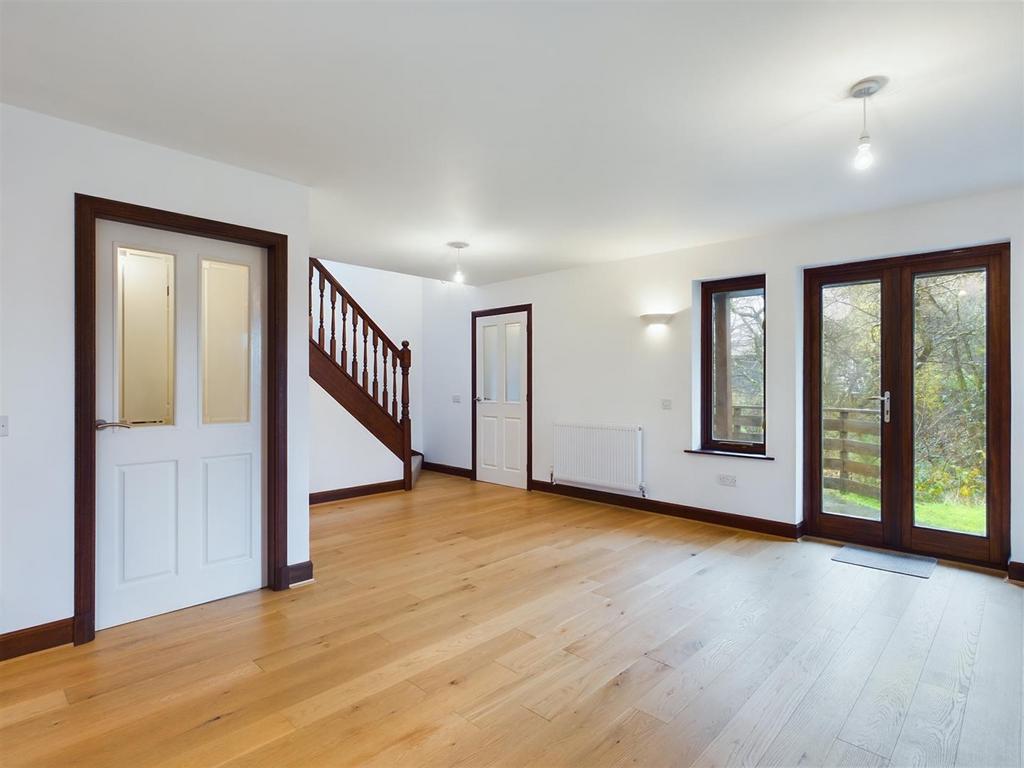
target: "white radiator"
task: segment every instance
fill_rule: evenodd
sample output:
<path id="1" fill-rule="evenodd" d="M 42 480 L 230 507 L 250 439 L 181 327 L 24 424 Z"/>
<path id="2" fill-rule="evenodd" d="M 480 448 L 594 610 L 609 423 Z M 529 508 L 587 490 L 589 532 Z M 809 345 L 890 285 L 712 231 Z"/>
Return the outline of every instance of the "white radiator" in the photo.
<path id="1" fill-rule="evenodd" d="M 642 427 L 637 425 L 626 426 L 571 424 L 555 423 L 554 428 L 554 441 L 552 481 L 584 484 L 633 491 L 643 491 L 642 472 Z"/>

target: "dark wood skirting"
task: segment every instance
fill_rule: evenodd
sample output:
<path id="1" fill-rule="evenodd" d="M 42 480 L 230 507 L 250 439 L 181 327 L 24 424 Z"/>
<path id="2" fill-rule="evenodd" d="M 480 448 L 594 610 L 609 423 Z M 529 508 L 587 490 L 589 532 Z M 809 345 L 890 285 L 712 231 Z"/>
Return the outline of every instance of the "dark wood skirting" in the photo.
<path id="1" fill-rule="evenodd" d="M 1008 564 L 1008 577 L 1010 580 L 1024 582 L 1024 563 L 1011 561 Z"/>
<path id="2" fill-rule="evenodd" d="M 0 635 L 0 661 L 73 642 L 74 619 L 70 617 L 36 626 L 29 627 Z"/>
<path id="3" fill-rule="evenodd" d="M 791 524 L 734 514 L 609 492 L 561 484 L 554 484 L 544 481 L 530 480 L 530 489 L 598 502 L 637 509 L 708 523 L 791 539 L 798 539 L 804 534 L 803 522 Z"/>
<path id="4" fill-rule="evenodd" d="M 404 480 L 396 480 L 317 492 L 309 494 L 309 504 L 313 505 L 374 494 L 404 490 Z"/>
<path id="5" fill-rule="evenodd" d="M 288 565 L 288 582 L 289 586 L 298 583 L 308 581 L 313 579 L 313 565 L 311 561 L 306 561 Z"/>
<path id="6" fill-rule="evenodd" d="M 424 461 L 421 468 L 425 471 L 430 471 L 448 474 L 461 477 L 468 478 L 472 478 L 472 469 L 450 465 Z"/>

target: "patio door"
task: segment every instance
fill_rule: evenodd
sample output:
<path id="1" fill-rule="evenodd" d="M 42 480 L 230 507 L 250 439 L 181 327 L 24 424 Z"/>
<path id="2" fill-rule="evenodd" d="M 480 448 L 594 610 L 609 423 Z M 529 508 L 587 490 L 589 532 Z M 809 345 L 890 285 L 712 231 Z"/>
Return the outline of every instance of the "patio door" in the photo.
<path id="1" fill-rule="evenodd" d="M 808 532 L 837 539 L 995 565 L 1006 566 L 1009 540 L 1009 245 L 999 245 L 807 270 L 805 274 L 805 507 Z"/>

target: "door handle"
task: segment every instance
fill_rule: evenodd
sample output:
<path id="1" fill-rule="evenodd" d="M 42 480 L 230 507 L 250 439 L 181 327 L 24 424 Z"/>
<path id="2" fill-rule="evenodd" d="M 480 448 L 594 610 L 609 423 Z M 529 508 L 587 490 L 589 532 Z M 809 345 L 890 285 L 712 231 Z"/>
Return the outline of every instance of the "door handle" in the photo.
<path id="1" fill-rule="evenodd" d="M 882 403 L 883 411 L 883 421 L 886 423 L 890 423 L 891 419 L 891 395 L 889 391 L 885 391 L 881 396 L 869 396 L 869 399 Z"/>
<path id="2" fill-rule="evenodd" d="M 95 423 L 95 427 L 97 431 L 112 428 L 124 428 L 129 429 L 133 426 L 131 423 L 118 421 L 110 422 L 99 418 Z"/>
<path id="3" fill-rule="evenodd" d="M 479 396 L 476 396 L 474 399 L 475 402 L 479 403 L 484 402 L 484 398 Z"/>

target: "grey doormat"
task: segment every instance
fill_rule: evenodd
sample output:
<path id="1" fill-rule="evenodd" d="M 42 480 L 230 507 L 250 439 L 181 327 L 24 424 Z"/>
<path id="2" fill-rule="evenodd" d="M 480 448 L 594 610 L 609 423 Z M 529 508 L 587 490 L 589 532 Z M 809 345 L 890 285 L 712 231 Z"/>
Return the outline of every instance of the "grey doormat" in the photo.
<path id="1" fill-rule="evenodd" d="M 938 561 L 934 558 L 901 553 L 880 551 L 856 546 L 846 545 L 839 550 L 831 559 L 835 561 L 922 578 L 929 578 Z"/>

